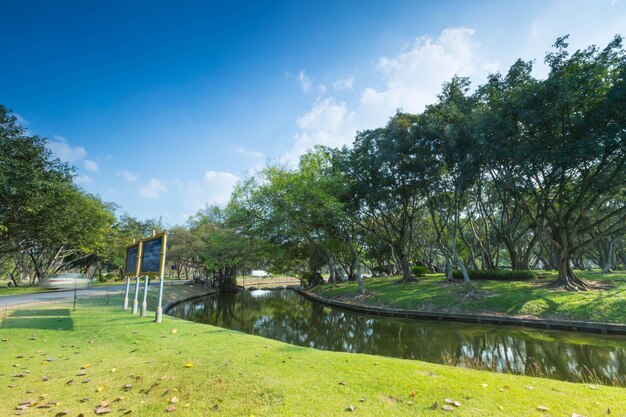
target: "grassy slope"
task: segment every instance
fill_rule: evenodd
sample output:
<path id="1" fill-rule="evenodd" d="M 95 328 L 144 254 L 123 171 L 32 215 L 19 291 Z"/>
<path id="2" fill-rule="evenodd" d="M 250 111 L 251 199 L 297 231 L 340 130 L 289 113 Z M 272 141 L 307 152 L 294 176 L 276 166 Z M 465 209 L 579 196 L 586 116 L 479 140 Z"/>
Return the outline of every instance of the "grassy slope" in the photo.
<path id="1" fill-rule="evenodd" d="M 166 317 L 163 325 L 156 325 L 150 318 L 134 317 L 117 307 L 105 306 L 103 298 L 80 301 L 77 311 L 71 311 L 71 304 L 52 304 L 11 311 L 0 330 L 0 386 L 4 397 L 0 404 L 0 416 L 11 415 L 15 406 L 24 401 L 46 397 L 39 403 L 54 402 L 50 414 L 47 409 L 25 411 L 25 415 L 55 415 L 61 411 L 69 411 L 68 416 L 95 415 L 95 407 L 104 399 L 111 403 L 112 415 L 122 415 L 122 409 L 134 411 L 131 415 L 151 416 L 163 415 L 173 396 L 179 398 L 173 416 L 223 416 L 315 416 L 342 415 L 350 404 L 356 406 L 355 415 L 381 416 L 404 415 L 442 415 L 442 410 L 433 411 L 429 408 L 436 400 L 442 406 L 446 397 L 462 402 L 462 407 L 451 413 L 466 416 L 570 416 L 574 413 L 588 416 L 604 414 L 609 408 L 612 415 L 624 415 L 626 411 L 626 389 L 587 385 L 469 370 L 398 359 L 312 350 L 240 333 Z M 82 365 L 89 365 L 86 376 L 76 376 Z M 549 412 L 541 412 L 536 408 L 541 405 L 548 407 Z M 128 392 L 123 389 L 124 384 L 134 384 Z M 115 297 L 112 304 L 119 305 L 121 298 Z M 40 380 L 45 374 L 51 378 L 46 381 Z M 24 372 L 23 378 L 11 376 Z"/>
<path id="2" fill-rule="evenodd" d="M 620 323 L 626 323 L 626 273 L 602 274 L 595 272 L 580 272 L 582 277 L 604 284 L 610 284 L 614 288 L 581 292 L 569 292 L 549 288 L 549 283 L 554 279 L 553 275 L 527 282 L 474 281 L 473 286 L 485 295 L 477 298 L 466 298 L 462 282 L 458 281 L 453 284 L 445 284 L 443 275 L 436 274 L 421 278 L 419 283 L 398 284 L 398 277 L 376 278 L 365 279 L 365 286 L 368 294 L 364 299 L 359 297 L 358 302 L 373 305 L 415 310 L 453 312 L 500 314 L 515 316 L 530 316 L 542 318 Z M 335 288 L 328 286 L 317 287 L 314 291 L 320 295 L 341 300 L 354 301 L 358 293 L 356 283 L 344 283 Z"/>

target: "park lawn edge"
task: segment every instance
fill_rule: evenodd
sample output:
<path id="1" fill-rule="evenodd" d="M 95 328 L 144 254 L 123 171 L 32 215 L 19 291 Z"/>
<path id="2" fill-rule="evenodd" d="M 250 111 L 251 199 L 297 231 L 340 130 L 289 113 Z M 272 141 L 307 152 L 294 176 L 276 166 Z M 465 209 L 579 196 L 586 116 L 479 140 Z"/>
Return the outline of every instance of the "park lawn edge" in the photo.
<path id="1" fill-rule="evenodd" d="M 567 291 L 551 288 L 550 284 L 555 277 L 549 273 L 538 279 L 527 281 L 473 281 L 472 284 L 480 295 L 468 297 L 462 279 L 447 283 L 443 274 L 429 274 L 413 283 L 399 283 L 400 277 L 368 278 L 364 280 L 366 295 L 360 295 L 355 282 L 338 283 L 335 287 L 329 284 L 314 287 L 310 292 L 326 299 L 358 305 L 438 313 L 460 313 L 482 315 L 495 315 L 506 317 L 622 324 L 626 324 L 626 273 L 602 274 L 591 272 L 579 272 L 584 278 L 591 279 L 610 288 L 579 292 Z"/>
<path id="2" fill-rule="evenodd" d="M 40 401 L 36 405 L 51 403 L 52 415 L 66 410 L 69 415 L 94 415 L 101 401 L 108 401 L 114 416 L 132 409 L 132 415 L 163 415 L 170 406 L 175 408 L 172 415 L 188 416 L 224 415 L 229 416 L 309 416 L 354 414 L 375 416 L 416 415 L 434 416 L 448 413 L 440 409 L 449 398 L 462 404 L 451 413 L 466 416 L 543 416 L 600 415 L 609 410 L 615 415 L 626 413 L 626 389 L 494 373 L 385 357 L 314 350 L 211 326 L 184 321 L 166 316 L 160 325 L 153 322 L 153 315 L 141 318 L 120 309 L 121 297 L 115 296 L 111 305 L 105 305 L 103 297 L 81 300 L 75 312 L 69 303 L 58 303 L 8 310 L 0 332 L 0 385 L 6 398 L 0 404 L 0 415 L 12 415 L 19 403 L 30 400 Z M 27 409 L 23 415 L 39 415 L 49 409 Z M 86 367 L 84 376 L 77 376 L 82 367 Z M 540 411 L 539 406 L 547 407 L 549 411 Z M 436 401 L 439 409 L 430 409 Z"/>

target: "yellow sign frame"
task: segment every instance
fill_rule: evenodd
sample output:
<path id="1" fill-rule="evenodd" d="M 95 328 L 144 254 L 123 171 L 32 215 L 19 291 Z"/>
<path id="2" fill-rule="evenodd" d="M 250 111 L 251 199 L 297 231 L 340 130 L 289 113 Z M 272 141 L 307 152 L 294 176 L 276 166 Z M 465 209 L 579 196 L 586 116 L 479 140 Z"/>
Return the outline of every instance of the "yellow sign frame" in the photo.
<path id="1" fill-rule="evenodd" d="M 165 266 L 165 259 L 167 243 L 167 233 L 164 229 L 164 231 L 153 236 L 145 238 L 140 241 L 142 248 L 141 253 L 140 266 L 137 273 L 141 276 L 150 276 L 148 277 L 156 276 L 161 277 L 163 274 Z M 159 272 L 142 272 L 140 267 L 143 267 L 143 247 L 145 243 L 157 239 L 162 239 L 162 244 L 160 256 L 159 268 Z"/>
<path id="2" fill-rule="evenodd" d="M 124 262 L 123 277 L 135 277 L 139 276 L 139 272 L 141 267 L 141 260 L 143 252 L 143 248 L 142 241 L 139 241 L 126 247 Z M 137 258 L 137 262 L 136 266 L 135 273 L 126 273 L 126 266 L 128 258 L 128 251 L 134 247 L 138 247 Z"/>

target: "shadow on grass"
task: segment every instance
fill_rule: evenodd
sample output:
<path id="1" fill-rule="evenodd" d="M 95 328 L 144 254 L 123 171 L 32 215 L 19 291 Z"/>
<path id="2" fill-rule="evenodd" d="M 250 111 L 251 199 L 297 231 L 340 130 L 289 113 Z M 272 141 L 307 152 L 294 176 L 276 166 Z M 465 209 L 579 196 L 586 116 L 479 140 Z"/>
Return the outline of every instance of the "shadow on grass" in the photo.
<path id="1" fill-rule="evenodd" d="M 30 329 L 53 330 L 73 330 L 74 324 L 69 309 L 29 309 L 25 310 L 17 310 L 12 312 L 10 316 L 4 319 L 2 325 L 3 329 Z"/>

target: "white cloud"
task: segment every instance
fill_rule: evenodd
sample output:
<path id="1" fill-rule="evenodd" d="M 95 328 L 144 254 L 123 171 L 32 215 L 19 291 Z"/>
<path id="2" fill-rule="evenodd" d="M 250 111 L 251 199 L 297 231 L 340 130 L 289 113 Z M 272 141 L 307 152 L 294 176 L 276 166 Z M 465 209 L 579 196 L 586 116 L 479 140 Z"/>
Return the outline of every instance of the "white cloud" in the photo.
<path id="1" fill-rule="evenodd" d="M 263 153 L 259 151 L 249 150 L 242 146 L 238 146 L 240 147 L 233 148 L 232 151 L 246 157 L 262 158 L 263 157 Z"/>
<path id="2" fill-rule="evenodd" d="M 140 197 L 147 199 L 158 199 L 162 194 L 167 192 L 167 189 L 164 183 L 159 180 L 155 178 L 151 178 L 148 183 L 143 186 L 139 188 L 138 193 Z"/>
<path id="3" fill-rule="evenodd" d="M 84 160 L 83 163 L 84 167 L 89 171 L 93 172 L 97 172 L 98 170 L 98 163 L 94 161 L 90 160 Z"/>
<path id="4" fill-rule="evenodd" d="M 333 87 L 335 90 L 339 90 L 352 89 L 353 85 L 354 77 L 349 77 L 351 78 L 342 79 L 338 79 L 333 83 Z"/>
<path id="5" fill-rule="evenodd" d="M 29 121 L 19 114 L 17 113 L 12 113 L 15 117 L 18 123 L 23 127 L 25 127 L 29 125 L 30 123 Z"/>
<path id="6" fill-rule="evenodd" d="M 79 185 L 83 185 L 90 184 L 93 182 L 93 179 L 87 175 L 79 175 L 75 177 L 74 178 L 74 183 Z"/>
<path id="7" fill-rule="evenodd" d="M 187 182 L 183 190 L 184 194 L 185 206 L 192 211 L 200 210 L 208 204 L 213 204 L 224 205 L 229 201 L 233 188 L 237 184 L 239 177 L 229 172 L 213 171 L 214 170 L 206 171 L 202 179 L 198 181 L 194 180 Z"/>
<path id="8" fill-rule="evenodd" d="M 73 147 L 68 144 L 66 139 L 58 135 L 54 135 L 52 141 L 47 142 L 47 147 L 60 159 L 64 162 L 69 162 L 71 163 L 82 160 L 86 156 L 87 152 L 84 147 L 80 146 Z"/>
<path id="9" fill-rule="evenodd" d="M 117 171 L 116 174 L 117 176 L 122 178 L 125 181 L 129 183 L 136 182 L 139 178 L 138 174 L 131 172 L 127 170 L 123 169 L 124 170 Z"/>
<path id="10" fill-rule="evenodd" d="M 483 72 L 486 67 L 493 68 L 495 64 L 483 62 L 477 54 L 480 45 L 473 40 L 474 30 L 467 28 L 445 28 L 436 39 L 425 37 L 417 38 L 415 42 L 409 49 L 394 56 L 378 58 L 377 69 L 382 76 L 385 85 L 384 89 L 366 88 L 361 93 L 361 108 L 359 112 L 360 128 L 370 128 L 384 125 L 388 119 L 398 109 L 408 112 L 417 113 L 422 112 L 426 105 L 434 103 L 443 83 L 450 80 L 454 75 L 465 76 L 472 76 Z"/>
<path id="11" fill-rule="evenodd" d="M 301 87 L 305 92 L 309 91 L 310 88 L 312 84 L 311 80 L 306 76 L 306 70 L 302 70 L 298 75 L 298 77 L 297 77 Z"/>
<path id="12" fill-rule="evenodd" d="M 295 136 L 295 142 L 291 150 L 284 155 L 285 162 L 294 165 L 298 162 L 299 157 L 315 145 L 319 144 L 334 147 L 340 147 L 352 143 L 354 134 L 354 128 L 353 123 L 354 117 L 354 113 L 349 110 L 345 102 L 338 102 L 333 98 L 327 98 L 318 101 L 310 111 L 304 114 L 297 119 L 297 125 L 302 131 Z"/>

